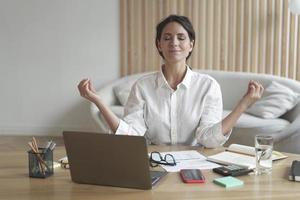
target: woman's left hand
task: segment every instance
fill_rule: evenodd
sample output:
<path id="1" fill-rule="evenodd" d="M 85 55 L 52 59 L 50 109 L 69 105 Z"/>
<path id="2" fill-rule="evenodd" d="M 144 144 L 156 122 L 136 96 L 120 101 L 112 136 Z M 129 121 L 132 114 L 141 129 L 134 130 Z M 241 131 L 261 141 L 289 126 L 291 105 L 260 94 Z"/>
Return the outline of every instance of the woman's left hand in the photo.
<path id="1" fill-rule="evenodd" d="M 248 84 L 248 88 L 246 93 L 243 97 L 241 101 L 246 110 L 249 107 L 262 97 L 262 96 L 264 89 L 262 85 L 256 81 L 251 80 Z"/>

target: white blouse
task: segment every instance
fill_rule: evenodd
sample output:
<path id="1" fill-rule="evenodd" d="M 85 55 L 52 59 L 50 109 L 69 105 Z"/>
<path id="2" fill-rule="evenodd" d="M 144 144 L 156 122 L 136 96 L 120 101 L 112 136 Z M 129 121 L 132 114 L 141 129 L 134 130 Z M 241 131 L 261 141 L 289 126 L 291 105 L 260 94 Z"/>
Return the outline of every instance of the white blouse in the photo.
<path id="1" fill-rule="evenodd" d="M 120 122 L 116 134 L 123 135 L 130 135 L 145 136 L 148 142 L 152 144 L 178 144 L 195 146 L 200 145 L 210 148 L 216 147 L 224 144 L 230 136 L 230 133 L 223 135 L 221 126 L 223 107 L 222 100 L 222 96 L 219 84 L 211 77 L 207 75 L 194 72 L 188 67 L 183 81 L 178 85 L 176 90 L 173 90 L 168 84 L 161 70 L 157 72 L 145 76 L 138 80 L 133 86 L 126 105 L 124 117 Z"/>

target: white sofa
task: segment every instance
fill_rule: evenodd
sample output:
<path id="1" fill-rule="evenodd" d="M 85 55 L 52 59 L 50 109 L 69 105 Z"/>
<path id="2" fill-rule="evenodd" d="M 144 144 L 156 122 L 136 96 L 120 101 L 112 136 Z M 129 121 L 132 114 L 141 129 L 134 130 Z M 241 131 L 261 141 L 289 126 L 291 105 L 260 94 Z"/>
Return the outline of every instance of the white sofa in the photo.
<path id="1" fill-rule="evenodd" d="M 300 103 L 299 103 L 286 113 L 278 118 L 272 119 L 265 119 L 248 114 L 243 114 L 234 127 L 230 138 L 224 146 L 234 143 L 243 144 L 253 146 L 254 142 L 254 136 L 257 134 L 265 134 L 272 135 L 274 139 L 274 148 L 281 151 L 300 153 L 300 147 L 298 149 L 298 144 L 300 145 L 300 135 L 297 130 L 300 132 L 300 108 Z M 223 97 L 224 117 L 231 111 L 241 98 L 245 94 L 249 80 L 257 80 L 265 87 L 271 83 L 271 81 L 275 81 L 290 88 L 295 92 L 300 93 L 300 83 L 296 81 L 289 79 L 271 75 L 240 72 L 210 71 L 199 70 L 200 73 L 208 74 L 217 80 L 221 87 Z M 142 73 L 124 77 L 114 81 L 100 88 L 97 92 L 105 102 L 117 116 L 122 117 L 123 115 L 123 108 L 115 94 L 114 88 L 121 85 L 126 90 L 125 93 L 128 93 L 131 87 L 136 80 L 147 73 Z M 91 113 L 96 123 L 99 127 L 99 132 L 103 132 L 108 133 L 110 130 L 96 107 L 91 103 Z"/>

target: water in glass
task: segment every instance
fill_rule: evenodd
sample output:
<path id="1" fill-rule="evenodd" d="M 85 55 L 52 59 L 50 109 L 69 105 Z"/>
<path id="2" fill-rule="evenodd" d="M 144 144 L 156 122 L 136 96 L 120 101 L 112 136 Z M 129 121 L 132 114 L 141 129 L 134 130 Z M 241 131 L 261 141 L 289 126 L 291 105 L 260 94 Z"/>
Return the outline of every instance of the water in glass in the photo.
<path id="1" fill-rule="evenodd" d="M 273 138 L 269 136 L 256 136 L 255 140 L 256 162 L 256 168 L 255 173 L 258 175 L 267 173 L 267 174 L 271 172 L 272 170 L 272 158 L 273 142 Z"/>

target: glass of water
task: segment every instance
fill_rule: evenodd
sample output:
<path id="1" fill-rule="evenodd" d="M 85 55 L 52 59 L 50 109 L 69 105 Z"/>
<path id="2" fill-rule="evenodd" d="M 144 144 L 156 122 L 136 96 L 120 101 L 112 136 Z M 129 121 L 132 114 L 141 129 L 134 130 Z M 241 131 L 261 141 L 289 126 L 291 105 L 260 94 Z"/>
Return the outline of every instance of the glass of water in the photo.
<path id="1" fill-rule="evenodd" d="M 255 150 L 256 166 L 255 173 L 256 175 L 267 174 L 271 173 L 272 169 L 272 157 L 273 143 L 273 139 L 271 136 L 263 135 L 256 135 L 255 138 Z"/>

